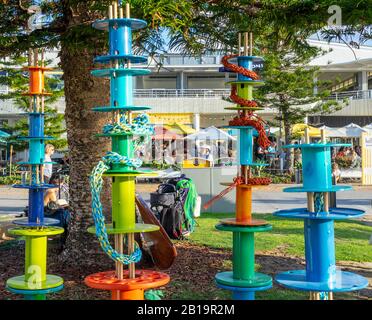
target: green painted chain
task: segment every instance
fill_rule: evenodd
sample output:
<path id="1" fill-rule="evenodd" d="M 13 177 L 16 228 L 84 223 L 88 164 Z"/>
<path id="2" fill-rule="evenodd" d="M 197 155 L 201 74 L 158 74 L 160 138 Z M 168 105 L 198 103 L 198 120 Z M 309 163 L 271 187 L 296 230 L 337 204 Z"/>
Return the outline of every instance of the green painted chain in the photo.
<path id="1" fill-rule="evenodd" d="M 92 196 L 92 213 L 96 228 L 96 234 L 103 250 L 112 259 L 126 265 L 140 261 L 142 253 L 137 243 L 136 244 L 136 248 L 132 254 L 128 255 L 118 253 L 110 244 L 105 224 L 105 219 L 102 210 L 102 206 L 100 198 L 100 194 L 102 189 L 103 180 L 102 175 L 109 169 L 111 164 L 118 163 L 136 168 L 142 166 L 142 161 L 136 157 L 132 159 L 111 151 L 106 153 L 106 154 L 93 170 L 90 179 L 90 185 Z M 122 133 L 126 133 L 139 136 L 139 138 L 133 142 L 135 149 L 145 142 L 145 138 L 143 137 L 153 134 L 154 130 L 149 124 L 149 118 L 147 114 L 142 114 L 133 119 L 131 125 L 128 121 L 124 113 L 121 113 L 119 123 L 105 125 L 103 129 L 103 133 L 107 134 Z"/>

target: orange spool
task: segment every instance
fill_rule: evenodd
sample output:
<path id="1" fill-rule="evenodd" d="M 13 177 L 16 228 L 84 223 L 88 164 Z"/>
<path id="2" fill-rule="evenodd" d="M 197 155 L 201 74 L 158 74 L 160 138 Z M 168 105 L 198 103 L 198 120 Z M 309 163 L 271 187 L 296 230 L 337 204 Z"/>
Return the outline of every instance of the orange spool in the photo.
<path id="1" fill-rule="evenodd" d="M 138 290 L 122 291 L 112 291 L 111 300 L 144 300 L 144 290 L 142 289 L 136 289 Z"/>
<path id="2" fill-rule="evenodd" d="M 237 222 L 246 222 L 251 220 L 252 204 L 252 187 L 247 185 L 238 185 L 236 191 L 236 218 Z"/>
<path id="3" fill-rule="evenodd" d="M 30 91 L 25 95 L 48 95 L 50 94 L 45 92 L 45 85 L 44 76 L 45 78 L 44 72 L 48 70 L 53 70 L 49 68 L 35 66 L 31 66 L 31 67 L 24 68 L 28 70 L 29 70 L 30 77 L 29 78 L 29 85 Z"/>

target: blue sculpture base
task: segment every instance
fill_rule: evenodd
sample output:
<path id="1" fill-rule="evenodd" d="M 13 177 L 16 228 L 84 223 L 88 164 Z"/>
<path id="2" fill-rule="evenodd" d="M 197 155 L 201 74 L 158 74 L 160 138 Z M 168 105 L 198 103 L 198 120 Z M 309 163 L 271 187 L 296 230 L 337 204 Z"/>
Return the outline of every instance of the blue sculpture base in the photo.
<path id="1" fill-rule="evenodd" d="M 336 192 L 341 191 L 352 190 L 352 188 L 351 186 L 341 185 L 331 185 L 333 186 L 323 187 L 316 186 L 308 188 L 302 187 L 292 187 L 284 188 L 283 191 L 286 192 Z"/>
<path id="2" fill-rule="evenodd" d="M 25 227 L 38 227 L 51 226 L 55 226 L 60 224 L 60 221 L 56 219 L 48 218 L 44 218 L 42 223 L 30 222 L 27 217 L 23 219 L 15 220 L 12 222 L 13 224 Z"/>
<path id="3" fill-rule="evenodd" d="M 359 275 L 350 272 L 342 271 L 337 270 L 335 278 L 332 282 L 311 282 L 306 279 L 306 270 L 292 270 L 294 271 L 289 271 L 278 274 L 275 278 L 275 281 L 287 288 L 299 290 L 304 291 L 327 292 L 346 292 L 358 290 L 362 289 L 368 286 L 369 283 L 367 279 Z"/>
<path id="4" fill-rule="evenodd" d="M 343 220 L 355 218 L 363 216 L 365 212 L 362 210 L 347 208 L 330 208 L 328 213 L 324 212 L 314 213 L 310 212 L 305 208 L 298 208 L 294 209 L 286 209 L 277 211 L 272 214 L 275 216 L 287 218 L 304 219 L 313 219 L 336 220 Z"/>
<path id="5" fill-rule="evenodd" d="M 26 301 L 27 300 L 36 300 L 37 295 L 38 296 L 42 296 L 47 294 L 54 293 L 61 291 L 64 287 L 64 285 L 60 285 L 60 286 L 53 288 L 37 290 L 27 290 L 15 289 L 8 286 L 5 289 L 14 294 L 17 294 L 24 295 Z M 40 300 L 45 300 L 45 297 L 42 297 L 44 298 Z"/>
<path id="6" fill-rule="evenodd" d="M 217 287 L 227 290 L 232 291 L 232 299 L 235 300 L 255 300 L 255 292 L 258 291 L 262 291 L 267 290 L 272 288 L 272 284 L 270 285 L 259 287 L 250 288 L 236 287 L 219 284 L 220 283 L 216 282 Z"/>
<path id="7" fill-rule="evenodd" d="M 58 185 L 46 184 L 42 184 L 34 185 L 36 184 L 31 185 L 27 184 L 17 184 L 12 186 L 13 188 L 26 189 L 31 189 L 35 190 L 40 189 L 45 189 L 58 188 Z"/>

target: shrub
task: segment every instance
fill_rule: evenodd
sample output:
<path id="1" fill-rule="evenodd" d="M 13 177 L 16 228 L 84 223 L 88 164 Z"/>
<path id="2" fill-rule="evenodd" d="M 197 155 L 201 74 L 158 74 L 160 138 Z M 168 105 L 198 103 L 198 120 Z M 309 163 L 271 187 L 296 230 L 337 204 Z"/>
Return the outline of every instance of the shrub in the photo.
<path id="1" fill-rule="evenodd" d="M 21 182 L 21 176 L 19 175 L 14 175 L 12 176 L 1 176 L 0 179 L 0 185 L 11 185 L 16 184 Z"/>
<path id="2" fill-rule="evenodd" d="M 339 165 L 340 168 L 349 168 L 351 167 L 352 161 L 349 157 L 344 156 L 340 156 L 335 158 L 335 162 Z"/>

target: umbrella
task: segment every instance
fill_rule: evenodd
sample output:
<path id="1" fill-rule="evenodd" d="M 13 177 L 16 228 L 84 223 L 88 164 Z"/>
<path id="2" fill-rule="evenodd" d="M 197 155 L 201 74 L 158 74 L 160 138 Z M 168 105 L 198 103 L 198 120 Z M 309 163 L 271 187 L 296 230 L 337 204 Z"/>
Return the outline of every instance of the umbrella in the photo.
<path id="1" fill-rule="evenodd" d="M 305 128 L 308 128 L 309 130 L 309 136 L 312 137 L 318 137 L 321 135 L 320 130 L 319 128 L 313 127 L 309 125 L 303 123 L 299 123 L 292 126 L 292 135 L 295 137 L 300 137 L 305 135 Z"/>
<path id="2" fill-rule="evenodd" d="M 372 123 L 369 124 L 363 127 L 364 130 L 367 130 L 371 135 L 372 133 Z"/>
<path id="3" fill-rule="evenodd" d="M 152 136 L 152 139 L 159 140 L 176 140 L 184 138 L 176 133 L 175 133 L 168 130 L 164 127 L 160 126 L 156 126 L 155 129 L 155 135 Z"/>
<path id="4" fill-rule="evenodd" d="M 164 128 L 180 135 L 191 134 L 195 132 L 196 130 L 191 127 L 190 126 L 175 122 L 172 124 L 170 124 L 164 125 Z"/>

